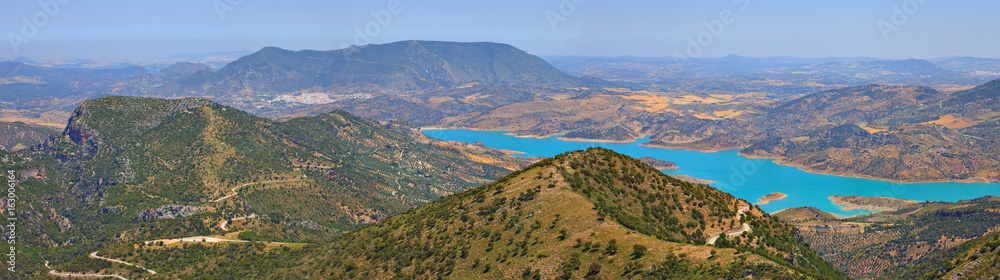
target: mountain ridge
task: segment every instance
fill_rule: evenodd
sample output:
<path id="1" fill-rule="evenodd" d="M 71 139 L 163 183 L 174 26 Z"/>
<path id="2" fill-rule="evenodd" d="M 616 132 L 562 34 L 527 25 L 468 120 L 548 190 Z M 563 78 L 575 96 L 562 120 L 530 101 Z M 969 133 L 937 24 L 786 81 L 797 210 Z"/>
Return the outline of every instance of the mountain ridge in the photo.
<path id="1" fill-rule="evenodd" d="M 356 46 L 346 49 L 323 51 L 307 50 L 293 51 L 272 47 L 267 47 L 237 60 L 211 74 L 203 85 L 208 92 L 234 94 L 246 90 L 268 96 L 310 90 L 337 91 L 343 93 L 358 91 L 371 91 L 396 95 L 403 92 L 455 87 L 470 83 L 495 84 L 529 83 L 548 84 L 569 84 L 578 83 L 577 78 L 567 75 L 549 65 L 544 60 L 508 45 L 488 42 L 464 43 L 429 41 L 402 41 L 379 45 Z M 269 80 L 265 77 L 281 78 Z"/>

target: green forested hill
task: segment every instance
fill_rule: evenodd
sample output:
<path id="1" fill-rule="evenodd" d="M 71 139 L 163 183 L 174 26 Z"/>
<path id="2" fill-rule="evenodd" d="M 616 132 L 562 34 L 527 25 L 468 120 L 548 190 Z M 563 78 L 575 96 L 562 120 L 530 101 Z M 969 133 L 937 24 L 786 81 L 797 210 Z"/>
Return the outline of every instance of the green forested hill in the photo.
<path id="1" fill-rule="evenodd" d="M 851 277 L 862 279 L 891 279 L 928 278 L 933 279 L 943 276 L 971 260 L 972 248 L 991 241 L 1000 221 L 1000 214 L 996 211 L 1000 206 L 1000 199 L 990 196 L 957 202 L 925 202 L 909 204 L 897 210 L 856 216 L 840 219 L 834 215 L 813 209 L 799 208 L 785 210 L 774 214 L 799 228 L 799 234 L 810 247 L 824 258 L 846 272 Z M 989 272 L 991 262 L 979 268 Z M 957 257 L 964 253 L 964 257 Z"/>
<path id="2" fill-rule="evenodd" d="M 173 100 L 130 97 L 107 97 L 86 101 L 74 113 L 64 134 L 48 141 L 37 151 L 3 154 L 2 168 L 17 171 L 24 207 L 17 210 L 27 223 L 19 226 L 26 252 L 58 264 L 98 247 L 125 242 L 227 233 L 219 224 L 228 219 L 255 215 L 243 225 L 254 230 L 252 238 L 268 240 L 293 240 L 322 239 L 455 192 L 459 192 L 500 177 L 527 163 L 527 159 L 516 159 L 492 149 L 437 141 L 426 137 L 402 123 L 382 124 L 338 111 L 315 117 L 276 122 L 205 100 L 193 98 Z M 32 269 L 40 269 L 42 262 L 38 261 Z"/>
<path id="3" fill-rule="evenodd" d="M 1000 238 L 1000 233 L 994 233 L 989 235 L 967 241 L 956 247 L 927 257 L 924 261 L 905 267 L 897 271 L 889 273 L 885 279 L 993 279 L 1000 274 Z"/>
<path id="4" fill-rule="evenodd" d="M 624 278 L 647 279 L 709 279 L 844 278 L 830 264 L 822 260 L 796 237 L 794 229 L 741 200 L 705 185 L 694 185 L 674 179 L 636 160 L 609 150 L 596 148 L 561 155 L 545 160 L 486 185 L 448 196 L 322 243 L 279 249 L 258 244 L 202 245 L 198 244 L 134 247 L 130 245 L 116 247 L 101 252 L 113 257 L 159 269 L 158 278 L 189 277 L 198 278 L 229 275 L 240 278 L 387 279 L 479 278 L 494 279 L 607 279 Z M 752 229 L 731 239 L 721 238 L 713 245 L 706 245 L 706 240 L 723 232 L 742 228 L 744 223 Z M 263 265 L 272 269 L 249 269 Z"/>

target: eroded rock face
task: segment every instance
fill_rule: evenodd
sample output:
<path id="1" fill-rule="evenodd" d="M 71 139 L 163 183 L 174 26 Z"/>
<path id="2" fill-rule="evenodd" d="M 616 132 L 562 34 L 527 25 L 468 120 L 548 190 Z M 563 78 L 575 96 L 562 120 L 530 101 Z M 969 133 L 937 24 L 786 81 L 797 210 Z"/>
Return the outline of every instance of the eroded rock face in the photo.
<path id="1" fill-rule="evenodd" d="M 44 166 L 40 166 L 38 167 L 34 167 L 28 168 L 20 172 L 20 178 L 33 178 L 37 180 L 44 181 L 46 180 L 46 170 Z"/>
<path id="2" fill-rule="evenodd" d="M 70 122 L 71 125 L 67 126 L 64 133 L 69 136 L 72 141 L 77 144 L 86 147 L 88 140 L 93 140 L 100 134 L 95 130 L 86 128 L 72 125 L 72 118 Z M 94 144 L 94 141 L 90 142 Z"/>
<path id="3" fill-rule="evenodd" d="M 150 221 L 156 219 L 185 217 L 193 215 L 201 211 L 202 210 L 198 207 L 183 205 L 166 205 L 158 208 L 145 210 L 139 213 L 138 217 L 144 221 Z"/>
<path id="4" fill-rule="evenodd" d="M 61 232 L 65 232 L 72 229 L 73 227 L 72 223 L 65 217 L 61 215 L 58 214 L 55 210 L 50 208 L 50 215 L 49 219 L 56 222 L 56 223 L 59 227 L 59 231 Z"/>

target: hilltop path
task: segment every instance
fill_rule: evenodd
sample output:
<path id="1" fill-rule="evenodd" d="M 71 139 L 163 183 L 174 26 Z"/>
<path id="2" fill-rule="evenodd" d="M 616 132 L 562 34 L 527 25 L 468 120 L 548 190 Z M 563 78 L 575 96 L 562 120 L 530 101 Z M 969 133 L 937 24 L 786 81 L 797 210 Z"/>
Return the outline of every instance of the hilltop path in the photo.
<path id="1" fill-rule="evenodd" d="M 742 223 L 741 229 L 736 231 L 728 232 L 726 233 L 728 238 L 729 237 L 743 234 L 745 232 L 749 232 L 752 230 L 749 224 L 746 223 Z M 719 237 L 718 235 L 714 237 L 710 238 L 706 244 L 709 245 L 714 245 Z M 746 206 L 740 209 L 739 209 L 736 216 L 738 217 L 744 213 L 744 212 L 749 210 L 749 206 Z"/>

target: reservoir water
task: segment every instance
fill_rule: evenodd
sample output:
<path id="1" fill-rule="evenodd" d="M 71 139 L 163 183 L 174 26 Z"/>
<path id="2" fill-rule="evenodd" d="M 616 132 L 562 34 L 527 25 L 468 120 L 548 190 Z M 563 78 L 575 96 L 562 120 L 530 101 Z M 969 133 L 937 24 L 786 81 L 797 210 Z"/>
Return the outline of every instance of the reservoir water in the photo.
<path id="1" fill-rule="evenodd" d="M 553 156 L 564 152 L 594 147 L 603 147 L 634 157 L 651 157 L 661 160 L 675 162 L 680 169 L 663 171 L 667 174 L 680 174 L 715 181 L 711 186 L 753 203 L 759 198 L 773 192 L 788 194 L 786 198 L 759 207 L 763 210 L 772 213 L 782 209 L 804 206 L 810 206 L 845 217 L 870 212 L 863 210 L 844 211 L 827 198 L 832 195 L 882 196 L 922 201 L 947 201 L 951 202 L 976 198 L 988 195 L 1000 195 L 1000 183 L 961 183 L 951 182 L 929 183 L 895 183 L 886 181 L 810 173 L 794 167 L 779 165 L 768 159 L 749 159 L 739 155 L 737 150 L 732 150 L 709 153 L 676 149 L 653 148 L 640 146 L 647 139 L 641 139 L 632 143 L 573 142 L 558 140 L 556 136 L 541 139 L 535 138 L 522 138 L 506 135 L 501 131 L 439 130 L 424 130 L 425 135 L 442 140 L 472 143 L 479 141 L 490 147 L 524 152 L 514 156 Z"/>

